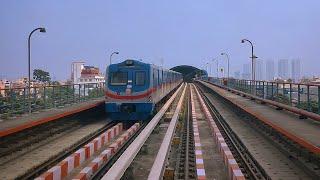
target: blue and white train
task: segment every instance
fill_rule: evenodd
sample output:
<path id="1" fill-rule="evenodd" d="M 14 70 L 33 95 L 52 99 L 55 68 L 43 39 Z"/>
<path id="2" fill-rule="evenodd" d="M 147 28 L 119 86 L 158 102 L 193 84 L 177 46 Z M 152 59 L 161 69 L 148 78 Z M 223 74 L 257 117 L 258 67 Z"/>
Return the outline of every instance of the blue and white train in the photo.
<path id="1" fill-rule="evenodd" d="M 165 69 L 161 67 L 129 59 L 117 64 L 112 64 L 107 68 L 106 73 L 105 100 L 105 108 L 108 115 L 112 120 L 130 121 L 133 120 L 145 120 L 151 115 L 154 110 L 155 104 L 159 102 L 164 97 L 179 85 L 183 80 L 182 74 L 174 71 Z"/>

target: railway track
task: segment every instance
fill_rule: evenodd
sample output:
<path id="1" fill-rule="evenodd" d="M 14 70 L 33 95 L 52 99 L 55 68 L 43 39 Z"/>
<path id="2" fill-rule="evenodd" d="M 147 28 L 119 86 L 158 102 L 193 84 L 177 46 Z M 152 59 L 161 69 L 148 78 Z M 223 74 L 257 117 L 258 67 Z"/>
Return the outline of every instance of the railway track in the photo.
<path id="1" fill-rule="evenodd" d="M 186 85 L 181 85 L 178 89 L 163 106 L 159 111 L 145 127 L 136 137 L 132 142 L 118 158 L 107 171 L 103 170 L 100 174 L 104 176 L 97 176 L 93 179 L 120 179 L 121 177 L 125 179 L 135 178 L 144 179 L 151 175 L 149 174 L 155 173 L 156 175 L 152 178 L 161 177 L 165 170 L 165 166 L 171 145 L 171 141 L 177 125 L 180 112 L 184 98 L 184 94 L 186 89 Z M 166 119 L 171 119 L 170 122 L 166 122 Z M 153 140 L 157 139 L 159 141 L 150 141 L 150 139 Z M 144 154 L 147 148 L 148 154 Z M 154 151 L 150 150 L 152 149 L 157 149 Z M 158 162 L 155 165 L 154 162 Z M 154 168 L 157 171 L 153 171 Z"/>
<path id="2" fill-rule="evenodd" d="M 147 124 L 147 122 L 140 124 L 134 124 L 130 123 L 122 124 L 109 123 L 100 129 L 95 131 L 85 138 L 81 138 L 78 142 L 71 147 L 59 153 L 49 160 L 32 169 L 33 170 L 18 177 L 22 179 L 39 178 L 39 179 L 56 178 L 76 179 L 91 178 L 95 179 L 102 175 L 101 173 L 110 167 L 135 138 L 144 128 Z M 128 128 L 127 130 L 122 131 L 123 127 Z"/>
<path id="3" fill-rule="evenodd" d="M 239 163 L 241 170 L 245 176 L 246 179 L 270 179 L 261 166 L 255 161 L 254 157 L 253 157 L 237 135 L 231 128 L 228 124 L 215 108 L 214 106 L 208 98 L 208 97 L 203 94 L 203 90 L 201 89 L 199 94 L 203 99 L 206 105 L 210 110 L 218 127 L 219 128 L 221 133 L 224 138 L 226 143 L 229 147 L 237 162 Z"/>
<path id="4" fill-rule="evenodd" d="M 179 143 L 179 151 L 177 152 L 173 152 L 173 157 L 175 157 L 173 161 L 176 161 L 175 167 L 176 171 L 175 172 L 174 179 L 196 179 L 196 162 L 194 148 L 194 142 L 193 129 L 191 115 L 192 117 L 191 110 L 190 96 L 187 96 L 187 105 L 186 109 L 184 113 L 185 119 L 182 123 L 183 128 L 180 136 L 181 138 L 181 143 Z M 188 93 L 190 93 L 190 91 L 188 88 Z"/>
<path id="5" fill-rule="evenodd" d="M 16 178 L 25 179 L 29 177 L 34 177 L 43 171 L 46 167 L 50 166 L 55 159 L 63 158 L 63 153 L 74 148 L 80 143 L 80 139 L 86 139 L 98 129 L 102 128 L 108 123 L 102 117 L 94 119 L 84 116 L 88 119 L 86 120 L 80 117 L 84 113 L 80 113 L 79 115 L 65 118 L 22 131 L 18 133 L 10 135 L 6 137 L 2 137 L 0 141 L 1 147 L 0 169 L 1 167 L 0 178 L 3 179 L 12 179 Z M 61 138 L 65 138 L 64 139 L 60 141 Z M 93 112 L 97 112 L 94 109 Z"/>
<path id="6" fill-rule="evenodd" d="M 93 179 L 183 179 L 199 179 L 203 178 L 202 169 L 203 165 L 199 164 L 201 155 L 199 153 L 200 137 L 203 144 L 203 156 L 210 157 L 205 152 L 212 152 L 213 139 L 209 127 L 204 120 L 203 112 L 201 109 L 195 93 L 190 98 L 190 88 L 187 84 L 185 87 L 179 89 L 163 107 L 159 112 L 149 123 L 118 158 L 108 170 L 103 172 L 104 176 L 98 176 Z M 216 178 L 220 178 L 227 179 L 228 175 L 228 171 L 224 171 L 223 158 L 216 149 L 214 158 L 220 156 L 220 166 L 216 166 L 216 161 L 211 159 L 201 159 L 201 162 L 211 160 L 210 165 L 215 168 Z M 236 178 L 243 176 L 241 173 L 234 174 L 232 170 L 231 176 Z M 198 122 L 194 114 L 196 112 L 203 117 Z M 206 134 L 202 133 L 205 128 Z M 220 175 L 224 173 L 224 177 Z M 238 167 L 237 171 L 240 171 Z M 213 174 L 209 172 L 208 174 Z"/>
<path id="7" fill-rule="evenodd" d="M 296 152 L 291 150 L 285 138 L 280 139 L 282 143 L 279 143 L 279 137 L 274 134 L 267 133 L 262 129 L 267 129 L 256 122 L 257 120 L 221 97 L 217 94 L 204 86 L 191 84 L 183 84 L 170 97 L 152 119 L 147 122 L 132 124 L 110 123 L 82 138 L 71 146 L 38 166 L 19 176 L 20 179 L 40 178 L 51 173 L 52 177 L 58 177 L 68 179 L 181 179 L 199 179 L 203 178 L 212 179 L 230 179 L 318 179 L 317 170 L 294 158 Z M 60 132 L 64 134 L 74 130 L 70 127 L 78 128 L 71 120 L 66 126 L 55 129 L 50 133 Z M 20 144 L 12 145 L 13 154 L 20 152 L 19 148 L 25 144 L 27 140 Z M 70 168 L 70 163 L 74 164 L 77 156 L 85 158 L 79 165 Z M 32 137 L 29 144 L 43 142 L 39 137 Z M 10 156 L 9 150 L 5 150 L 3 154 Z M 43 131 L 42 136 L 48 136 L 48 132 Z M 54 128 L 54 124 L 47 127 Z"/>
<path id="8" fill-rule="evenodd" d="M 200 106 L 195 93 L 190 98 L 190 88 L 188 84 L 184 87 L 179 89 L 179 96 L 177 91 L 153 119 L 149 123 L 118 158 L 108 170 L 103 172 L 104 176 L 95 176 L 95 179 L 184 179 L 199 179 L 203 178 L 202 170 L 198 167 L 203 167 L 199 164 L 200 158 L 199 151 L 200 137 L 203 144 L 204 156 L 206 156 L 205 152 L 211 152 L 213 141 L 209 127 L 204 120 L 203 112 L 200 110 Z M 215 157 L 220 156 L 220 166 L 217 166 L 215 161 L 211 159 L 210 165 L 220 170 L 212 169 L 216 172 L 216 177 L 226 179 L 228 175 L 223 166 L 223 159 L 217 149 Z M 197 122 L 194 115 L 196 112 L 201 115 L 203 119 Z M 240 176 L 230 173 L 235 178 Z M 210 160 L 208 159 L 202 159 L 202 162 Z M 206 134 L 202 132 L 205 128 Z M 224 173 L 224 177 L 220 175 Z M 147 153 L 145 150 L 147 147 Z"/>
<path id="9" fill-rule="evenodd" d="M 290 148 L 289 144 L 292 144 L 289 139 L 282 136 L 271 130 L 272 128 L 259 123 L 259 120 L 251 116 L 222 97 L 207 87 L 198 84 L 202 92 L 202 95 L 211 109 L 213 113 L 220 122 L 220 128 L 225 129 L 225 135 L 229 137 L 230 141 L 229 144 L 231 144 L 235 147 L 233 151 L 239 152 L 237 156 L 238 161 L 242 170 L 248 179 L 318 179 L 317 169 L 313 169 L 304 162 L 296 158 L 296 151 Z M 312 161 L 310 158 L 308 162 Z"/>
<path id="10" fill-rule="evenodd" d="M 103 116 L 97 120 L 97 115 L 94 120 L 90 115 L 82 117 L 83 113 L 76 116 L 65 118 L 28 129 L 14 134 L 0 140 L 1 147 L 0 152 L 2 156 L 0 160 L 2 168 L 0 175 L 1 179 L 27 179 L 39 177 L 41 179 L 49 174 L 49 178 L 77 178 L 83 171 L 79 172 L 80 165 L 73 174 L 66 174 L 65 169 L 66 165 L 71 166 L 70 157 L 79 151 L 84 150 L 86 160 L 90 161 L 96 153 L 96 139 L 99 138 L 114 126 L 114 122 L 108 123 Z M 108 159 L 100 169 L 107 168 L 115 161 L 146 125 L 146 123 L 140 124 L 135 124 L 132 131 L 131 126 L 127 133 L 120 134 L 119 130 L 113 130 L 118 133 L 111 136 L 116 139 L 110 140 L 109 145 L 112 146 L 110 150 L 112 156 L 108 155 Z M 99 174 L 96 167 L 88 176 L 94 178 L 100 175 Z M 91 144 L 95 152 L 88 153 L 92 156 L 87 160 L 87 150 L 92 151 Z M 98 143 L 101 148 L 101 140 Z M 71 159 L 76 160 L 74 155 Z M 75 168 L 75 163 L 71 168 Z M 124 125 L 128 127 L 129 123 Z"/>

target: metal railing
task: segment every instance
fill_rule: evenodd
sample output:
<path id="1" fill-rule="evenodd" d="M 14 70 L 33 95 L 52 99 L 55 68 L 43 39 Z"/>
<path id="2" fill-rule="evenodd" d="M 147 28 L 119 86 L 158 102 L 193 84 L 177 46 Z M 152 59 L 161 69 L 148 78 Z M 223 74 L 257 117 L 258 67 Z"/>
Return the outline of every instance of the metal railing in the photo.
<path id="1" fill-rule="evenodd" d="M 257 81 L 248 80 L 234 79 L 230 78 L 229 80 L 225 79 L 220 79 L 209 77 L 211 78 L 206 79 L 213 83 L 224 86 L 257 96 L 261 98 L 270 100 L 301 109 L 311 112 L 315 113 L 320 114 L 320 85 L 312 84 L 295 83 L 281 82 Z"/>
<path id="2" fill-rule="evenodd" d="M 104 96 L 104 83 L 88 83 L 86 84 L 57 85 L 42 86 L 38 87 L 31 87 L 29 92 L 29 87 L 22 88 L 18 88 L 0 89 L 0 118 L 5 119 L 14 116 L 23 114 L 29 112 L 29 106 L 32 113 L 33 112 L 45 109 L 55 108 L 59 108 L 75 103 L 83 102 L 92 99 Z"/>

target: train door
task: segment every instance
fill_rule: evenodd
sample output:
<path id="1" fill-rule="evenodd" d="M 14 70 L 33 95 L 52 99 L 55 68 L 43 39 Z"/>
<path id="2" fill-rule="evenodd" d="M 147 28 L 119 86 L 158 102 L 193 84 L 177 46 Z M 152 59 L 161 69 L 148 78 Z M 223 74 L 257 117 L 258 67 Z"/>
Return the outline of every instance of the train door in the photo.
<path id="1" fill-rule="evenodd" d="M 128 81 L 125 92 L 126 95 L 132 95 L 136 92 L 135 91 L 133 83 L 133 79 L 134 79 L 133 75 L 133 71 L 131 70 L 129 71 L 128 72 Z"/>

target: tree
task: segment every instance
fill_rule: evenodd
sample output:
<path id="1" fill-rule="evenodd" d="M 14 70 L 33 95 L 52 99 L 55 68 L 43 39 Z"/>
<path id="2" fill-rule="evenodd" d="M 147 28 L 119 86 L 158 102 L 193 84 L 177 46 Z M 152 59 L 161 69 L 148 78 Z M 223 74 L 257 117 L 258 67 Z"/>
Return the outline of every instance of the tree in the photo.
<path id="1" fill-rule="evenodd" d="M 44 71 L 40 69 L 34 69 L 33 74 L 33 79 L 38 80 L 38 81 L 46 83 L 46 82 L 50 82 L 51 80 L 49 72 Z"/>

